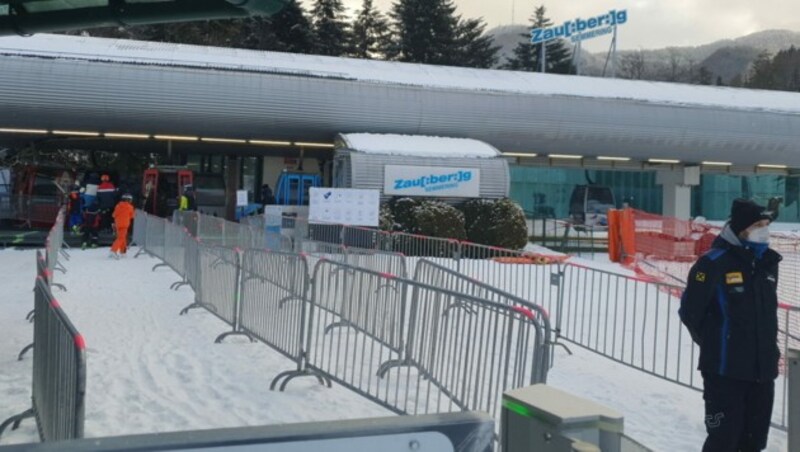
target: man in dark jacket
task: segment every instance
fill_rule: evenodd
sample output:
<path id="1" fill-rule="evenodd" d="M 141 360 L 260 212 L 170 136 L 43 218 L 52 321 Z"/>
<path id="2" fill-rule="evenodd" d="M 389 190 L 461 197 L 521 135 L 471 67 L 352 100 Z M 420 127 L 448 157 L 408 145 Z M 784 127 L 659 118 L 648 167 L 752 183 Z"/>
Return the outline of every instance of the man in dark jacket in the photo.
<path id="1" fill-rule="evenodd" d="M 83 216 L 83 236 L 82 249 L 85 249 L 90 246 L 95 249 L 98 245 L 98 232 L 100 228 L 102 220 L 101 214 L 98 203 L 96 202 L 88 206 L 85 210 Z"/>
<path id="2" fill-rule="evenodd" d="M 101 176 L 101 183 L 98 187 L 97 194 L 97 200 L 101 218 L 101 228 L 105 230 L 111 228 L 112 220 L 111 214 L 117 202 L 117 197 L 116 188 L 110 178 L 106 173 Z"/>
<path id="3" fill-rule="evenodd" d="M 693 266 L 689 274 L 679 313 L 693 339 L 700 347 L 699 368 L 704 380 L 705 424 L 708 435 L 703 448 L 703 452 L 756 451 L 766 448 L 774 397 L 774 381 L 778 374 L 779 349 L 777 343 L 777 299 L 778 265 L 782 257 L 768 247 L 769 237 L 768 225 L 775 217 L 763 207 L 749 200 L 738 199 L 733 202 L 730 219 L 714 242 L 712 249 Z"/>

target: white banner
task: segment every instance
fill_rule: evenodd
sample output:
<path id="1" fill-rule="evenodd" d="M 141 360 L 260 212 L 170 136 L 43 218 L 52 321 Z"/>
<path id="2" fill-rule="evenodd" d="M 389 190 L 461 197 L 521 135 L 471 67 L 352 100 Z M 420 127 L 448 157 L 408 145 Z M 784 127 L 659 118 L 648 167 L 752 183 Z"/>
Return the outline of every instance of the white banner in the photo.
<path id="1" fill-rule="evenodd" d="M 378 227 L 379 221 L 380 192 L 376 190 L 333 188 L 323 188 L 311 187 L 310 192 L 309 221 L 313 223 L 330 223 L 359 226 L 367 226 Z"/>
<path id="2" fill-rule="evenodd" d="M 244 207 L 248 206 L 249 203 L 248 198 L 248 191 L 246 190 L 236 190 L 237 207 Z"/>
<path id="3" fill-rule="evenodd" d="M 439 197 L 464 197 L 475 198 L 480 196 L 480 170 L 473 168 L 457 168 L 385 165 L 384 171 L 384 194 L 389 195 Z"/>

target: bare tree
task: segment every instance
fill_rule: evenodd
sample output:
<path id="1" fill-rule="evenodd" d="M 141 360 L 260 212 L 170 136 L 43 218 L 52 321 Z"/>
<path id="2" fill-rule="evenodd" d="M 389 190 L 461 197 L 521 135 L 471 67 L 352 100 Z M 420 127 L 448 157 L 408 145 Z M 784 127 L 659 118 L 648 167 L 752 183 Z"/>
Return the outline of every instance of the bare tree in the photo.
<path id="1" fill-rule="evenodd" d="M 669 48 L 669 73 L 667 81 L 674 82 L 678 82 L 682 71 L 682 59 L 676 48 Z"/>
<path id="2" fill-rule="evenodd" d="M 644 79 L 646 74 L 646 65 L 643 50 L 638 50 L 624 55 L 621 59 L 620 64 L 620 76 L 623 78 L 638 80 Z"/>

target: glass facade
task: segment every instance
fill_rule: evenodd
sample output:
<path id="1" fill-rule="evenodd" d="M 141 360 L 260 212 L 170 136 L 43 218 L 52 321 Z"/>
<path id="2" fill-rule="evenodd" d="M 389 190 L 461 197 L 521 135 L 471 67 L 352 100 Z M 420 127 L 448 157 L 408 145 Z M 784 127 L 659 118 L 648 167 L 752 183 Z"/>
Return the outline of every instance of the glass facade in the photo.
<path id="1" fill-rule="evenodd" d="M 655 184 L 655 172 L 610 171 L 598 170 L 567 169 L 510 165 L 511 177 L 511 198 L 521 205 L 528 216 L 533 216 L 535 212 L 543 213 L 556 218 L 567 218 L 569 213 L 569 204 L 572 193 L 577 185 L 584 185 L 590 182 L 612 188 L 616 204 L 619 208 L 625 202 L 634 207 L 651 212 L 662 212 L 662 195 L 661 188 Z"/>
<path id="2" fill-rule="evenodd" d="M 572 169 L 510 165 L 511 177 L 511 198 L 521 205 L 529 217 L 537 213 L 558 218 L 568 218 L 570 196 L 577 185 L 582 185 L 590 182 L 611 188 L 618 208 L 625 202 L 636 208 L 655 213 L 662 213 L 662 187 L 656 184 L 656 171 L 619 171 Z M 692 188 L 692 215 L 705 217 L 710 220 L 725 220 L 729 213 L 732 200 L 738 197 L 750 198 L 763 205 L 771 198 L 777 196 L 785 198 L 780 217 L 780 222 L 800 222 L 800 204 L 797 197 L 800 192 L 800 178 L 774 175 L 752 175 L 746 176 L 722 174 L 702 174 L 700 185 Z"/>

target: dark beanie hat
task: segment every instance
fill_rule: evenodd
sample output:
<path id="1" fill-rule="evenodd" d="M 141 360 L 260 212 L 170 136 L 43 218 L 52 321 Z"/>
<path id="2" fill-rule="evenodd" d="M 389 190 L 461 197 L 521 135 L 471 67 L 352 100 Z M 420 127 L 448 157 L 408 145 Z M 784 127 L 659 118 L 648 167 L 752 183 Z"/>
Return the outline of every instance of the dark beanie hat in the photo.
<path id="1" fill-rule="evenodd" d="M 755 223 L 764 219 L 771 220 L 772 218 L 770 214 L 766 212 L 766 208 L 750 200 L 740 198 L 734 200 L 731 209 L 731 213 L 730 226 L 733 232 L 737 235 Z"/>

